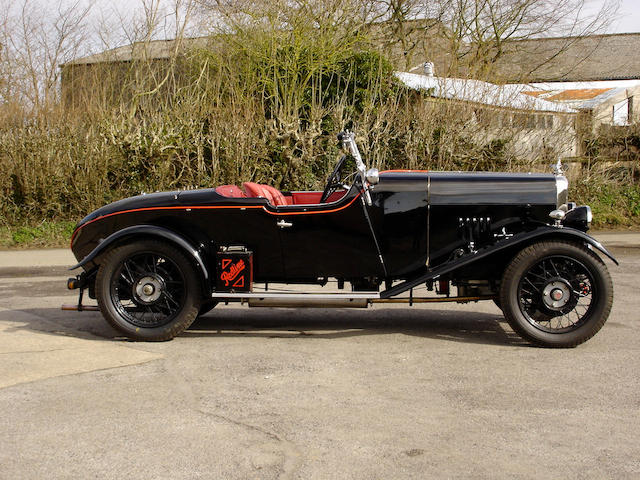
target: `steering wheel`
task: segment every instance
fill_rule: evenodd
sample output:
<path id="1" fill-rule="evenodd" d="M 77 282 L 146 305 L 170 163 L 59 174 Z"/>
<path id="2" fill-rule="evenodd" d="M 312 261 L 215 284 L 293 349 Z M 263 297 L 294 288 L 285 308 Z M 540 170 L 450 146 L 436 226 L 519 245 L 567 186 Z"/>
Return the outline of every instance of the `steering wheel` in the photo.
<path id="1" fill-rule="evenodd" d="M 338 188 L 343 186 L 342 181 L 342 173 L 341 171 L 348 156 L 349 155 L 343 155 L 338 162 L 328 179 L 319 203 L 326 203 L 327 199 L 335 192 L 336 192 Z"/>

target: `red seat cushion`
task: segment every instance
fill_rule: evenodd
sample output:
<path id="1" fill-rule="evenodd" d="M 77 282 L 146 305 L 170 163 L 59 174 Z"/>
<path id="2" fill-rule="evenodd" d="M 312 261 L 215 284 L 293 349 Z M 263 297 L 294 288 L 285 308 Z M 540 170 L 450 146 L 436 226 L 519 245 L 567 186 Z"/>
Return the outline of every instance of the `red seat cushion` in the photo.
<path id="1" fill-rule="evenodd" d="M 234 185 L 223 185 L 219 186 L 215 189 L 216 193 L 226 197 L 237 198 L 243 198 L 247 196 L 238 186 Z"/>
<path id="2" fill-rule="evenodd" d="M 317 191 L 304 191 L 302 192 L 292 192 L 291 194 L 292 204 L 298 205 L 299 204 L 319 204 L 323 192 Z M 347 192 L 347 190 L 342 191 L 338 191 L 331 194 L 328 198 L 325 203 L 331 203 L 336 201 L 342 198 Z"/>
<path id="3" fill-rule="evenodd" d="M 269 203 L 275 206 L 288 205 L 288 203 L 281 192 L 273 187 L 266 185 L 249 182 L 244 182 L 243 186 L 248 197 L 262 197 L 267 199 Z"/>

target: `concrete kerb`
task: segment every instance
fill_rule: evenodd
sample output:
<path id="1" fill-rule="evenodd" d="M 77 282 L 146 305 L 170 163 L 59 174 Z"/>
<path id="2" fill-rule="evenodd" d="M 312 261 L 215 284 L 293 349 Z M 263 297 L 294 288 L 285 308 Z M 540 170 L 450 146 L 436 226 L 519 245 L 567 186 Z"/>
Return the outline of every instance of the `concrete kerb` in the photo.
<path id="1" fill-rule="evenodd" d="M 78 262 L 75 258 L 70 249 L 41 249 L 37 250 L 8 250 L 0 251 L 0 268 L 27 268 L 50 267 L 70 267 Z"/>
<path id="2" fill-rule="evenodd" d="M 640 248 L 640 232 L 615 232 L 599 231 L 591 233 L 593 237 L 600 242 L 607 248 Z"/>

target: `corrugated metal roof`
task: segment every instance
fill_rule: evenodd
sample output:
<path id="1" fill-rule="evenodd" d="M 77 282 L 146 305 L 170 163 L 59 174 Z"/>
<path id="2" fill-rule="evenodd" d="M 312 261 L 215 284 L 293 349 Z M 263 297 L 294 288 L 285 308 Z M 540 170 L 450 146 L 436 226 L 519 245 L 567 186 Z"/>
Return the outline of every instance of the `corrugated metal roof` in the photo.
<path id="1" fill-rule="evenodd" d="M 549 101 L 560 102 L 571 102 L 588 100 L 596 97 L 610 90 L 610 88 L 603 88 L 599 89 L 578 89 L 556 90 L 552 90 L 548 91 L 544 90 L 532 91 L 522 91 L 522 93 Z"/>
<path id="2" fill-rule="evenodd" d="M 539 91 L 524 91 L 521 93 L 535 97 L 538 97 L 543 96 L 549 92 L 543 91 L 545 90 L 541 90 Z"/>
<path id="3" fill-rule="evenodd" d="M 609 101 L 613 97 L 615 97 L 621 94 L 626 98 L 626 88 L 613 88 L 591 99 L 582 102 L 578 108 L 582 110 L 590 110 L 605 102 Z"/>
<path id="4" fill-rule="evenodd" d="M 550 101 L 562 101 L 566 100 L 570 101 L 575 100 L 585 100 L 594 98 L 601 94 L 611 89 L 575 89 L 567 90 L 556 93 L 555 92 L 551 95 L 543 98 Z"/>
<path id="5" fill-rule="evenodd" d="M 478 80 L 434 77 L 402 72 L 397 72 L 396 77 L 410 88 L 429 91 L 434 97 L 452 99 L 477 103 L 499 107 L 535 111 L 540 111 L 564 113 L 577 113 L 574 109 L 566 105 L 543 100 L 530 95 L 522 94 L 522 85 L 498 85 Z"/>
<path id="6" fill-rule="evenodd" d="M 586 81 L 640 79 L 640 33 L 625 33 L 568 37 L 542 38 L 506 41 L 503 45 L 504 53 L 498 60 L 496 67 L 500 78 L 517 81 L 523 77 L 535 82 L 554 81 Z"/>
<path id="7" fill-rule="evenodd" d="M 613 101 L 617 98 L 624 98 L 640 94 L 640 81 L 604 81 L 602 82 L 570 82 L 564 83 L 560 82 L 514 85 L 515 88 L 520 88 L 522 93 L 537 98 L 555 102 L 559 102 L 578 110 L 591 110 L 607 102 Z"/>
<path id="8" fill-rule="evenodd" d="M 613 80 L 595 81 L 573 82 L 532 82 L 527 84 L 527 86 L 537 89 L 545 90 L 549 91 L 554 90 L 585 89 L 590 89 L 627 87 L 628 88 L 640 86 L 640 79 L 634 80 Z"/>

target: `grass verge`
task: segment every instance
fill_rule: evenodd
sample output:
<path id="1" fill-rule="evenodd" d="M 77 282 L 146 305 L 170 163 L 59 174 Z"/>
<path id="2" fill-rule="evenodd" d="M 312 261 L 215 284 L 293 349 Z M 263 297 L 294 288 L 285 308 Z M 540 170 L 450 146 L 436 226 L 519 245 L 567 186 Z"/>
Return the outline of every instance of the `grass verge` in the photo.
<path id="1" fill-rule="evenodd" d="M 75 225 L 74 221 L 56 221 L 46 220 L 36 224 L 12 226 L 4 225 L 0 227 L 0 248 L 5 249 L 59 248 L 64 248 L 69 246 L 69 242 Z"/>
<path id="2" fill-rule="evenodd" d="M 600 229 L 640 230 L 640 186 L 636 183 L 587 181 L 578 181 L 572 191 L 570 188 L 570 199 L 575 201 L 579 204 L 591 206 L 594 218 L 592 227 Z"/>

